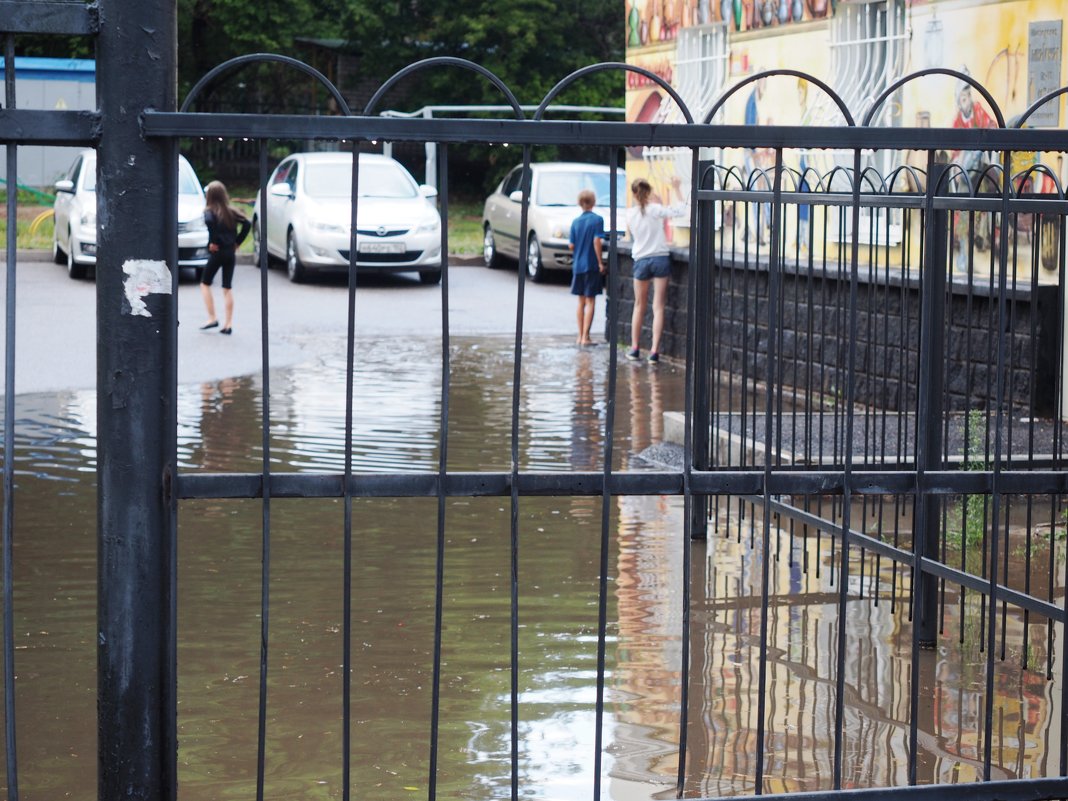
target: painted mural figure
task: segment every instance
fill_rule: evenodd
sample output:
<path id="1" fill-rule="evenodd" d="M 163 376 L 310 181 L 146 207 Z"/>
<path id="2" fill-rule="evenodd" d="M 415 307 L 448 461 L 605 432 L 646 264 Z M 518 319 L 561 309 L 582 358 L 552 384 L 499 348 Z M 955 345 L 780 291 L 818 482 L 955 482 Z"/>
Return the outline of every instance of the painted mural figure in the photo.
<path id="1" fill-rule="evenodd" d="M 964 129 L 996 127 L 993 119 L 983 106 L 975 101 L 971 85 L 963 81 L 956 94 L 957 111 L 952 122 L 952 128 Z M 979 182 L 977 191 L 996 191 L 997 187 L 991 184 L 991 179 L 982 179 L 983 172 L 990 162 L 984 151 L 956 151 L 952 160 L 965 171 L 973 187 Z M 954 239 L 957 249 L 956 266 L 959 271 L 967 271 L 970 215 L 957 211 L 954 215 Z M 979 213 L 974 216 L 974 227 L 973 240 L 976 248 L 983 250 L 991 246 L 991 214 Z M 961 70 L 968 75 L 967 67 Z"/>
<path id="2" fill-rule="evenodd" d="M 764 151 L 753 148 L 744 148 L 744 163 L 746 184 L 749 189 L 770 189 L 766 181 L 761 182 L 753 178 L 754 173 L 764 168 L 766 159 Z M 744 116 L 745 125 L 760 125 L 760 111 L 759 104 L 763 97 L 766 79 L 762 78 L 755 82 L 754 87 L 746 102 Z M 757 206 L 756 215 L 755 235 L 761 244 L 767 243 L 768 239 L 767 229 L 770 221 L 770 203 L 762 203 Z M 744 236 L 749 237 L 748 224 Z"/>

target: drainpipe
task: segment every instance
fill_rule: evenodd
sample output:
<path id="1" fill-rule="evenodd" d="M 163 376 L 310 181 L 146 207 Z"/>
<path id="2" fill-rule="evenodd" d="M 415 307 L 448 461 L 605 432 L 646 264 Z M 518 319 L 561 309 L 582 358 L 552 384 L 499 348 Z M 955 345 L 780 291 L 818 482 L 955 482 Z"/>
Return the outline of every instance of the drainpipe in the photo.
<path id="1" fill-rule="evenodd" d="M 96 271 L 97 315 L 98 483 L 98 798 L 171 801 L 176 795 L 175 564 L 175 505 L 172 494 L 175 424 L 176 262 L 176 146 L 172 140 L 142 138 L 139 119 L 143 109 L 176 110 L 176 6 L 174 0 L 100 0 L 97 52 L 97 99 L 102 121 L 97 164 L 98 253 Z"/>

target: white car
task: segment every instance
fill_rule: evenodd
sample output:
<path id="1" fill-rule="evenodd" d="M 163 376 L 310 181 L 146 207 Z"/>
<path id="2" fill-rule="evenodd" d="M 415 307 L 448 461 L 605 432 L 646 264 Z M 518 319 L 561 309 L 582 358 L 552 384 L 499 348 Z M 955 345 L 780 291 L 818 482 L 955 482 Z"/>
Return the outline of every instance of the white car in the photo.
<path id="1" fill-rule="evenodd" d="M 257 198 L 253 220 L 256 254 L 259 261 L 260 221 L 265 219 L 268 256 L 284 259 L 289 280 L 300 283 L 312 272 L 346 272 L 350 266 L 352 154 L 343 152 L 294 153 L 283 160 L 269 178 L 266 195 L 266 215 L 260 207 L 261 198 Z M 438 195 L 433 187 L 418 184 L 403 166 L 390 157 L 377 154 L 360 154 L 356 265 L 361 271 L 418 272 L 422 283 L 433 284 L 441 280 L 441 219 L 433 199 Z"/>
<path id="2" fill-rule="evenodd" d="M 63 177 L 55 183 L 53 257 L 56 263 L 66 265 L 70 278 L 83 279 L 96 264 L 97 244 L 96 152 L 86 149 L 79 154 Z M 178 185 L 178 254 L 179 266 L 199 270 L 208 263 L 208 232 L 203 216 L 205 205 L 204 192 L 195 172 L 184 156 L 179 156 Z"/>
<path id="3" fill-rule="evenodd" d="M 527 249 L 527 275 L 536 282 L 544 281 L 549 270 L 570 270 L 572 261 L 569 245 L 570 224 L 582 212 L 577 203 L 578 192 L 585 189 L 594 190 L 598 204 L 593 210 L 603 218 L 606 233 L 611 229 L 610 204 L 610 168 L 606 165 L 566 162 L 531 163 L 531 201 L 528 212 L 528 232 L 525 242 L 521 242 L 520 228 L 522 195 L 521 190 L 522 165 L 511 170 L 485 202 L 483 214 L 483 253 L 486 266 L 495 268 L 503 265 L 502 256 L 518 260 L 521 246 Z M 617 171 L 617 227 L 620 232 L 624 226 L 623 217 L 626 200 L 626 182 L 624 170 Z"/>

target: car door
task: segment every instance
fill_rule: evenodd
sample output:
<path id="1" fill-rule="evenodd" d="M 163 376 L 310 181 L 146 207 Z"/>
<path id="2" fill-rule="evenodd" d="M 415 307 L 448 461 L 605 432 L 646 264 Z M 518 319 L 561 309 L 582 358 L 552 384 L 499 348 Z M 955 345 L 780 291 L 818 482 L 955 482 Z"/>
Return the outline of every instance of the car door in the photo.
<path id="1" fill-rule="evenodd" d="M 83 156 L 79 155 L 61 180 L 69 180 L 72 184 L 72 191 L 56 191 L 53 211 L 56 240 L 65 252 L 69 252 L 70 245 L 68 235 L 70 228 L 70 221 L 81 169 L 84 160 Z"/>
<path id="2" fill-rule="evenodd" d="M 282 162 L 272 175 L 266 195 L 267 211 L 266 217 L 267 225 L 268 249 L 273 255 L 284 256 L 289 222 L 289 214 L 295 192 L 298 165 L 296 159 L 289 159 Z M 287 185 L 289 192 L 288 196 L 275 194 L 274 186 Z"/>
<path id="3" fill-rule="evenodd" d="M 493 206 L 490 214 L 491 224 L 494 230 L 497 248 L 500 252 L 517 259 L 520 251 L 520 238 L 521 204 L 511 199 L 511 194 L 521 189 L 522 168 L 518 167 L 510 172 L 502 184 L 501 192 L 493 197 Z"/>

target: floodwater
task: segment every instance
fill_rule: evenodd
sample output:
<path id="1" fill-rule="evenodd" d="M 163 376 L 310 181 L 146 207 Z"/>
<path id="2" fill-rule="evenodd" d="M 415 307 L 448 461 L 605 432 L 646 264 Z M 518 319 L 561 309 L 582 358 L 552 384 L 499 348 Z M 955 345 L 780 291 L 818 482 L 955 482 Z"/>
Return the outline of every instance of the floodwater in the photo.
<path id="1" fill-rule="evenodd" d="M 15 578 L 16 706 L 21 798 L 28 801 L 95 797 L 95 401 L 92 391 L 18 398 Z M 429 755 L 437 515 L 436 499 L 377 499 L 353 501 L 352 783 L 355 798 L 425 798 Z M 187 801 L 254 798 L 256 782 L 262 531 L 259 501 L 183 501 L 179 508 L 179 793 Z M 519 514 L 519 795 L 539 799 L 588 799 L 593 787 L 601 501 L 597 498 L 523 498 Z M 621 801 L 674 797 L 678 760 L 684 542 L 681 498 L 653 496 L 612 499 L 602 797 Z M 342 502 L 334 500 L 272 500 L 270 635 L 265 784 L 267 798 L 335 799 L 341 797 Z M 472 497 L 447 502 L 438 797 L 471 800 L 510 797 L 509 500 Z M 761 540 L 723 510 L 723 534 L 692 545 L 691 697 L 685 794 L 690 797 L 753 792 L 758 683 Z M 829 539 L 793 537 L 775 528 L 770 576 L 765 791 L 826 789 L 832 786 L 838 589 Z M 842 786 L 904 785 L 907 776 L 911 625 L 902 599 L 904 572 L 858 557 L 851 567 Z M 440 383 L 440 343 L 391 339 L 362 348 L 357 365 L 353 457 L 356 472 L 437 469 Z M 523 470 L 599 470 L 603 459 L 608 348 L 578 350 L 561 339 L 525 340 L 520 419 Z M 918 779 L 922 782 L 970 782 L 982 773 L 986 655 L 975 632 L 958 644 L 955 600 L 946 604 L 945 642 L 923 658 Z M 1036 670 L 1019 669 L 1025 624 L 1008 610 L 1009 659 L 995 663 L 993 778 L 1048 775 L 1059 769 L 1063 630 L 1054 630 L 1053 679 L 1046 679 L 1047 627 L 1032 615 L 1027 649 Z M 510 458 L 512 341 L 503 337 L 453 340 L 448 469 L 507 471 Z M 344 358 L 340 355 L 271 373 L 270 453 L 274 472 L 340 472 L 344 465 Z M 251 376 L 180 388 L 179 457 L 185 472 L 259 472 L 263 377 Z M 614 462 L 620 470 L 665 469 L 638 455 L 663 439 L 662 412 L 683 409 L 683 371 L 621 361 L 615 405 Z"/>

